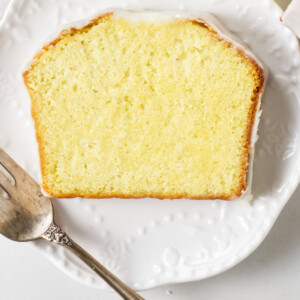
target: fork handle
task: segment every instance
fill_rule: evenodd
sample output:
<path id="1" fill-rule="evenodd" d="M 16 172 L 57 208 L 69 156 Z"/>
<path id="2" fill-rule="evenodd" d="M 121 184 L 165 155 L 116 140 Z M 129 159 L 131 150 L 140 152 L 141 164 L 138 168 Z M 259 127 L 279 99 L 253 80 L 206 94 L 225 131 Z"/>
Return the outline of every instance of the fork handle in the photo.
<path id="1" fill-rule="evenodd" d="M 46 240 L 66 247 L 67 248 L 78 257 L 95 272 L 115 290 L 123 299 L 128 300 L 146 300 L 139 295 L 124 283 L 114 275 L 87 252 L 71 239 L 68 236 L 61 228 L 56 225 L 57 224 L 52 223 L 48 229 L 41 237 Z"/>

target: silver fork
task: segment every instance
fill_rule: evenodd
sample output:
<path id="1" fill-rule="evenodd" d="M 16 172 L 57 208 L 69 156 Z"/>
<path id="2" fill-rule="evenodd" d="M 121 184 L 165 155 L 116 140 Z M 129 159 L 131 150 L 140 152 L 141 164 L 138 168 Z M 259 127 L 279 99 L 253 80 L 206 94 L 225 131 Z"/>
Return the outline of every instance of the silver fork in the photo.
<path id="1" fill-rule="evenodd" d="M 53 216 L 53 206 L 50 198 L 44 196 L 41 192 L 39 184 L 30 176 L 11 158 L 0 148 L 0 164 L 3 168 L 0 171 L 0 233 L 11 240 L 18 241 L 30 241 L 42 238 L 47 241 L 52 242 L 67 248 L 78 257 L 112 287 L 123 299 L 130 300 L 142 300 L 144 299 L 114 275 L 76 243 L 58 226 L 54 223 Z"/>

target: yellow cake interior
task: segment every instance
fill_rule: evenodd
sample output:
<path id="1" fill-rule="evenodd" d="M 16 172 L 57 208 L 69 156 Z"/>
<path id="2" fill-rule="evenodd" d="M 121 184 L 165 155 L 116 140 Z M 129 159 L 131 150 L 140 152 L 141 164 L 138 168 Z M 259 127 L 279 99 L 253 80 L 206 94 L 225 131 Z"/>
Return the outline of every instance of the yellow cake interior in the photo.
<path id="1" fill-rule="evenodd" d="M 206 26 L 191 20 L 157 21 L 134 21 L 108 14 L 101 17 L 89 26 L 64 32 L 60 38 L 44 48 L 24 74 L 24 78 L 32 99 L 32 112 L 35 123 L 40 152 L 43 186 L 46 192 L 56 197 L 143 197 L 208 199 L 212 198 L 231 199 L 239 196 L 246 187 L 246 179 L 251 129 L 257 103 L 257 93 L 261 80 L 255 64 L 229 44 L 221 40 Z"/>

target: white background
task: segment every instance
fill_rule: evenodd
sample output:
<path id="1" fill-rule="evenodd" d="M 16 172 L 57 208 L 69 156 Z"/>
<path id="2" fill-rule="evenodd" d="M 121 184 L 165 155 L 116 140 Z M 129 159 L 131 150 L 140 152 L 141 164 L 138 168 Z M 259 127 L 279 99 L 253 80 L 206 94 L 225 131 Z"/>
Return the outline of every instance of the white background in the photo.
<path id="1" fill-rule="evenodd" d="M 216 277 L 192 283 L 161 287 L 150 291 L 141 293 L 147 300 L 158 299 L 182 300 L 229 299 L 253 300 L 260 299 L 269 300 L 286 299 L 291 300 L 300 298 L 300 186 L 279 217 L 272 230 L 260 247 L 247 259 L 232 269 Z M 74 281 L 61 272 L 37 252 L 24 244 L 12 242 L 0 236 L 0 300 L 19 300 L 23 299 L 38 300 L 82 299 L 87 300 L 93 299 L 106 300 L 120 299 L 117 295 L 90 288 Z M 0 17 L 3 12 L 9 0 L 0 0 Z M 290 0 L 276 0 L 284 9 Z"/>

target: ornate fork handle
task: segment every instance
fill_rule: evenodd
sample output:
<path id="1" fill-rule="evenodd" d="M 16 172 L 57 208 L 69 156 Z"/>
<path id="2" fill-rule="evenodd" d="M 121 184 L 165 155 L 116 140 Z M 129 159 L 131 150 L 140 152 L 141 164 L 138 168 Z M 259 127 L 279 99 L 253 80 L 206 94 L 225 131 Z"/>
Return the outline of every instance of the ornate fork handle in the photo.
<path id="1" fill-rule="evenodd" d="M 52 223 L 48 229 L 42 236 L 45 240 L 66 246 L 70 246 L 72 245 L 72 241 L 71 240 L 65 232 L 59 227 L 56 224 Z"/>
<path id="2" fill-rule="evenodd" d="M 134 291 L 115 276 L 94 258 L 82 248 L 71 239 L 68 236 L 60 227 L 53 223 L 52 223 L 48 229 L 41 237 L 46 240 L 66 247 L 78 257 L 86 264 L 104 280 L 115 290 L 116 290 L 123 299 L 128 300 L 145 300 Z"/>

